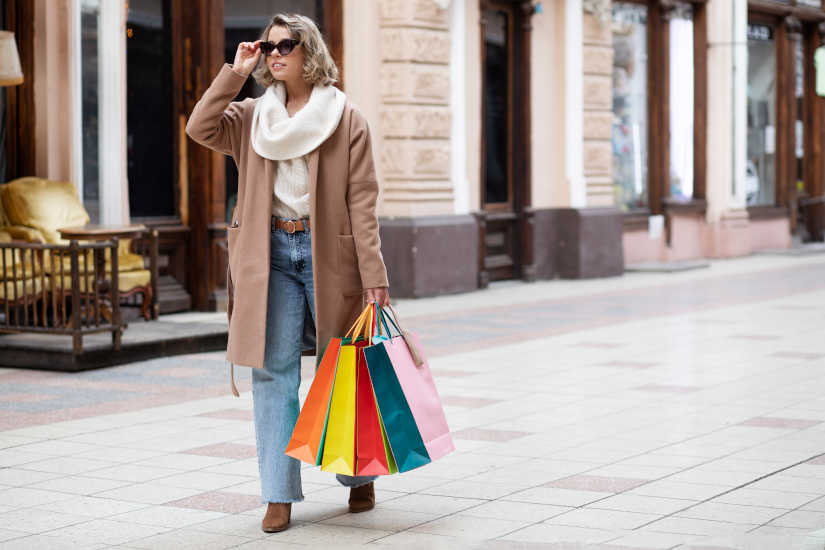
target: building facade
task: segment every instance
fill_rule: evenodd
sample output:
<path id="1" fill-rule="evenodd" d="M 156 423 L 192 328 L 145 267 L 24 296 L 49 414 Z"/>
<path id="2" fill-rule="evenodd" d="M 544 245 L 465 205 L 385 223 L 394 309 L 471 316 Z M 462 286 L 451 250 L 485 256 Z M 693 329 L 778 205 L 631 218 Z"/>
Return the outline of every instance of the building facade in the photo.
<path id="1" fill-rule="evenodd" d="M 7 91 L 6 179 L 27 175 L 74 181 L 94 221 L 105 223 L 141 222 L 160 229 L 163 264 L 161 310 L 222 308 L 225 298 L 226 224 L 235 199 L 238 177 L 231 159 L 194 144 L 184 133 L 187 117 L 223 62 L 232 60 L 238 42 L 256 39 L 272 14 L 283 10 L 303 13 L 317 20 L 342 71 L 341 87 L 358 104 L 370 123 L 381 190 L 378 209 L 392 295 L 413 297 L 472 290 L 497 280 L 620 275 L 628 264 L 745 255 L 765 248 L 786 248 L 796 240 L 821 240 L 825 208 L 825 100 L 817 94 L 817 63 L 824 62 L 825 13 L 819 0 L 547 0 L 543 2 L 491 0 L 3 0 L 4 27 L 15 32 L 27 81 Z M 263 93 L 250 78 L 237 99 Z"/>

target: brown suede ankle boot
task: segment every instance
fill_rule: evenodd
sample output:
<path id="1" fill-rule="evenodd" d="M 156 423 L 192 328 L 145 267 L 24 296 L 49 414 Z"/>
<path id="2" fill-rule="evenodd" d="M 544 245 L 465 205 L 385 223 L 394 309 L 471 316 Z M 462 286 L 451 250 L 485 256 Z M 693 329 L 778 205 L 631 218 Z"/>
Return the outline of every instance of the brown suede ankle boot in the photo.
<path id="1" fill-rule="evenodd" d="M 355 488 L 351 488 L 349 500 L 349 511 L 353 513 L 368 511 L 374 508 L 375 502 L 374 486 L 372 482 Z"/>
<path id="2" fill-rule="evenodd" d="M 291 514 L 291 503 L 275 503 L 269 502 L 266 513 L 261 526 L 263 531 L 269 533 L 279 532 L 288 528 Z"/>

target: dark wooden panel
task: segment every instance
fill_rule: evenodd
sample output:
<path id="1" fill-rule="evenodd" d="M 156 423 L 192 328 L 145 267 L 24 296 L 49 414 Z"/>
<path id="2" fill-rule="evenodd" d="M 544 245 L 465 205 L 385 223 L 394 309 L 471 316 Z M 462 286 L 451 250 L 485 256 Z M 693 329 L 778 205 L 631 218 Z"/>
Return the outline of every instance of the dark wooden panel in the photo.
<path id="1" fill-rule="evenodd" d="M 324 0 L 323 9 L 323 21 L 324 37 L 331 54 L 339 70 L 339 80 L 338 87 L 343 89 L 344 85 L 345 72 L 344 59 L 343 34 L 343 0 Z"/>
<path id="2" fill-rule="evenodd" d="M 705 4 L 695 4 L 694 9 L 694 182 L 693 195 L 694 199 L 705 199 L 707 184 L 707 119 L 708 97 L 708 57 L 707 8 Z"/>
<path id="3" fill-rule="evenodd" d="M 820 24 L 819 28 L 813 27 L 806 33 L 804 41 L 805 75 L 803 103 L 805 107 L 804 119 L 805 159 L 804 165 L 805 173 L 805 192 L 811 196 L 819 196 L 825 194 L 825 98 L 818 96 L 816 92 L 816 72 L 813 60 L 816 49 L 821 46 L 825 32 L 825 24 Z"/>
<path id="4" fill-rule="evenodd" d="M 5 0 L 5 13 L 6 29 L 14 32 L 25 82 L 17 86 L 6 87 L 6 109 L 7 119 L 6 124 L 7 138 L 6 143 L 7 165 L 6 181 L 19 177 L 35 175 L 35 134 L 34 75 L 34 24 L 34 0 Z"/>
<path id="5" fill-rule="evenodd" d="M 185 285 L 191 296 L 193 308 L 199 310 L 211 309 L 218 279 L 220 247 L 210 235 L 210 224 L 223 223 L 225 214 L 225 160 L 223 155 L 196 144 L 187 138 L 178 126 L 180 155 L 179 172 L 181 222 L 190 228 L 187 252 L 188 259 Z M 176 86 L 178 123 L 185 126 L 186 119 L 224 62 L 224 43 L 223 0 L 200 0 L 196 2 L 173 0 L 172 11 L 174 65 L 180 74 L 180 84 Z"/>

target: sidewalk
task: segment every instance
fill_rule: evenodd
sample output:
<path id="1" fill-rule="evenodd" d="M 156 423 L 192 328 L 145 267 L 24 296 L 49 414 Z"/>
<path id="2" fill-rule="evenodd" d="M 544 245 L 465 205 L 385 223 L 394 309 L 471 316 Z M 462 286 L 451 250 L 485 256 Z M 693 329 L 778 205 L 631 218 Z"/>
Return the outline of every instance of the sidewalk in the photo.
<path id="1" fill-rule="evenodd" d="M 361 515 L 346 513 L 347 492 L 327 472 L 303 468 L 305 502 L 293 506 L 293 527 L 282 534 L 266 535 L 258 528 L 264 510 L 260 503 L 250 393 L 230 396 L 223 353 L 180 356 L 77 374 L 0 370 L 0 548 L 283 548 L 360 545 L 383 547 L 613 549 L 825 549 L 825 507 L 825 255 L 801 257 L 762 256 L 711 262 L 710 269 L 668 274 L 636 273 L 613 279 L 496 284 L 481 292 L 399 303 L 397 309 L 408 328 L 420 333 L 444 403 L 458 451 L 421 469 L 377 481 L 377 508 Z M 186 314 L 167 320 L 217 319 L 225 314 Z M 304 363 L 303 397 L 311 381 L 312 359 Z M 249 389 L 249 370 L 239 369 L 240 389 Z"/>

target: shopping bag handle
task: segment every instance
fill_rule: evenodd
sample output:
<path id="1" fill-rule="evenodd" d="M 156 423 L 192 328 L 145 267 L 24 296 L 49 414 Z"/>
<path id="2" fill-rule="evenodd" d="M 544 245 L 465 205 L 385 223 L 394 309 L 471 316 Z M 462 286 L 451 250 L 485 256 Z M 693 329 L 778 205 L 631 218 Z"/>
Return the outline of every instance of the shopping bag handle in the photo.
<path id="1" fill-rule="evenodd" d="M 357 339 L 361 335 L 365 320 L 371 315 L 372 309 L 372 305 L 368 304 L 347 332 L 344 337 L 347 338 L 351 335 L 353 340 Z M 366 326 L 371 328 L 371 321 L 370 324 Z M 367 336 L 366 331 L 364 335 L 365 339 Z"/>
<path id="2" fill-rule="evenodd" d="M 383 307 L 378 307 L 376 303 L 377 316 L 379 323 L 378 321 L 379 336 L 380 334 L 380 327 L 382 323 L 386 332 L 386 336 L 388 339 L 392 337 L 392 333 L 387 322 L 386 314 L 384 312 Z M 399 335 L 402 333 L 390 318 L 390 321 L 396 329 Z"/>
<path id="3" fill-rule="evenodd" d="M 392 314 L 391 321 L 394 316 L 394 320 L 393 324 L 397 327 L 409 350 L 416 366 L 423 366 L 423 358 L 413 340 L 407 331 L 403 329 L 399 320 L 397 313 L 391 304 L 387 304 L 387 306 L 390 310 Z"/>
<path id="4" fill-rule="evenodd" d="M 387 320 L 389 320 L 390 324 L 395 328 L 398 335 L 402 335 L 402 331 L 391 317 L 386 314 L 383 307 L 378 309 L 378 311 L 380 320 L 382 321 L 387 333 L 388 338 L 392 336 L 392 333 L 388 324 L 387 325 Z"/>

